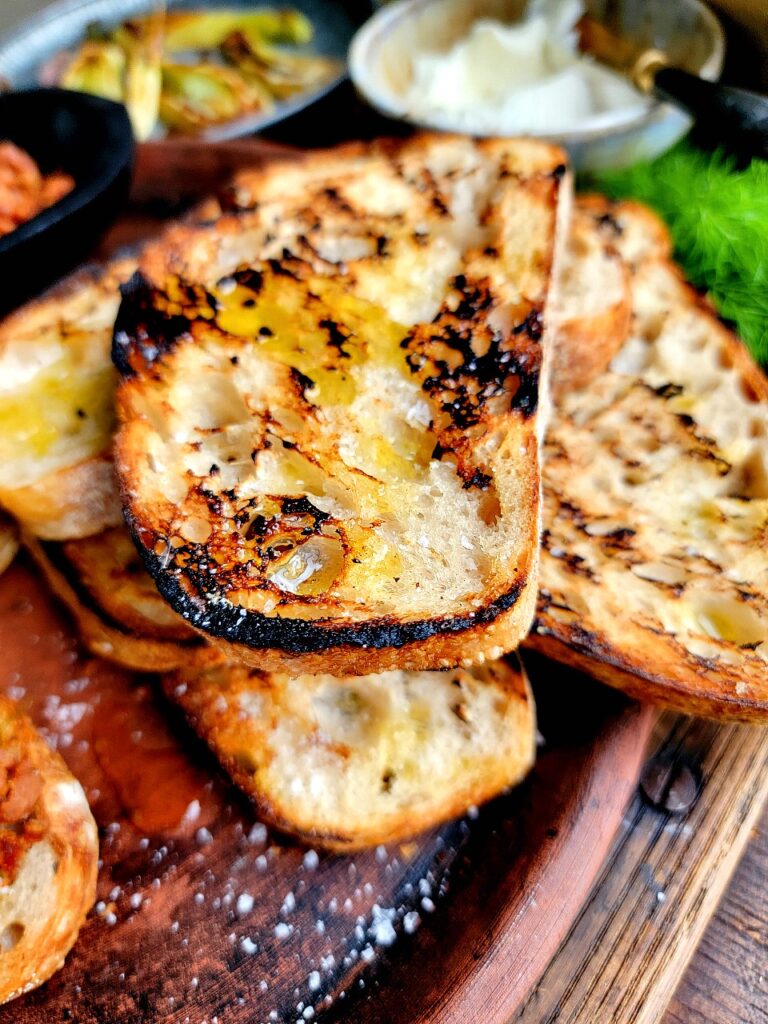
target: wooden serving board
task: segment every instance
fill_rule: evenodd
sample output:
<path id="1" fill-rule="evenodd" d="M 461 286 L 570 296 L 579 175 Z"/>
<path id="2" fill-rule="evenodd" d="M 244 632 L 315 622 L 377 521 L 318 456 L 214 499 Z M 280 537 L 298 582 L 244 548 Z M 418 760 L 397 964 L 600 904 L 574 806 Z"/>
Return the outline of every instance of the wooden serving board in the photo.
<path id="1" fill-rule="evenodd" d="M 63 970 L 42 988 L 0 1010 L 0 1024 L 247 1024 L 310 1020 L 327 1012 L 347 1021 L 380 1020 L 375 1003 L 360 998 L 376 976 L 380 986 L 398 965 L 420 982 L 395 1020 L 505 1023 L 547 965 L 588 894 L 634 789 L 654 715 L 581 677 L 542 662 L 534 677 L 543 747 L 529 782 L 478 813 L 409 842 L 352 856 L 317 855 L 266 830 L 161 696 L 153 678 L 137 676 L 82 654 L 70 624 L 23 559 L 0 580 L 1 688 L 18 698 L 83 783 L 100 828 L 102 861 L 97 904 Z"/>
<path id="2" fill-rule="evenodd" d="M 543 743 L 534 773 L 523 786 L 474 815 L 400 845 L 346 857 L 326 855 L 300 848 L 264 828 L 160 693 L 155 680 L 122 671 L 83 654 L 70 623 L 23 559 L 0 580 L 0 686 L 22 702 L 83 783 L 100 826 L 102 859 L 97 905 L 64 969 L 42 988 L 0 1010 L 0 1024 L 252 1024 L 323 1019 L 379 1020 L 376 1001 L 364 997 L 393 979 L 394 1021 L 469 1021 L 498 1024 L 508 1019 L 550 961 L 590 890 L 634 789 L 654 715 L 575 674 L 539 661 L 534 678 Z M 185 142 L 141 149 L 135 191 L 145 206 L 115 226 L 104 246 L 105 252 L 149 232 L 172 205 L 218 185 L 237 167 L 286 152 L 275 145 L 249 142 L 204 147 Z M 418 980 L 418 991 L 402 990 L 403 972 Z M 161 209 L 145 204 L 160 195 Z"/>

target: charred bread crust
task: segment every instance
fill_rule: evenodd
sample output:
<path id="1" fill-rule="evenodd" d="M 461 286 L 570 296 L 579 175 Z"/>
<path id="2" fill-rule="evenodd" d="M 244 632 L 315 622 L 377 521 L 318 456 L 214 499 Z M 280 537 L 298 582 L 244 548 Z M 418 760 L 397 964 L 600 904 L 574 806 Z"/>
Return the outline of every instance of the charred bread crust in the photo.
<path id="1" fill-rule="evenodd" d="M 406 622 L 397 620 L 394 616 L 378 620 L 368 620 L 348 625 L 340 625 L 334 619 L 297 620 L 246 613 L 232 605 L 203 603 L 186 583 L 183 574 L 166 573 L 161 558 L 143 544 L 144 528 L 134 524 L 128 514 L 128 523 L 150 573 L 163 597 L 195 628 L 216 638 L 254 648 L 257 658 L 263 657 L 268 649 L 275 648 L 290 655 L 321 653 L 335 647 L 358 648 L 375 650 L 393 647 L 398 648 L 446 634 L 455 634 L 494 623 L 515 606 L 526 585 L 527 575 L 521 574 L 509 590 L 487 605 L 462 615 Z"/>
<path id="2" fill-rule="evenodd" d="M 412 669 L 460 662 L 472 656 L 464 640 L 479 637 L 478 657 L 513 648 L 526 631 L 535 587 L 539 481 L 536 419 L 542 370 L 546 304 L 556 249 L 556 217 L 565 172 L 562 153 L 542 144 L 421 137 L 414 141 L 356 146 L 286 164 L 285 174 L 306 178 L 308 194 L 297 211 L 279 191 L 286 187 L 280 167 L 258 177 L 260 190 L 272 181 L 278 194 L 252 210 L 222 217 L 213 227 L 178 226 L 144 254 L 139 273 L 125 287 L 114 335 L 113 360 L 121 376 L 117 404 L 121 426 L 115 441 L 125 517 L 151 575 L 166 600 L 195 627 L 244 660 L 318 671 L 333 664 L 334 673 L 392 663 L 392 650 L 400 650 Z M 323 450 L 335 434 L 315 424 L 316 375 L 341 370 L 333 380 L 346 382 L 359 341 L 349 324 L 391 317 L 406 385 L 430 405 L 427 464 L 443 462 L 443 469 L 455 475 L 460 500 L 486 503 L 485 491 L 498 510 L 497 486 L 503 487 L 504 516 L 515 523 L 506 533 L 509 557 L 487 555 L 485 564 L 493 567 L 461 585 L 461 594 L 418 603 L 409 581 L 401 586 L 407 603 L 358 599 L 370 584 L 353 565 L 365 563 L 346 530 L 366 531 L 367 544 L 379 543 L 366 519 L 355 512 L 336 515 L 313 503 L 312 488 L 263 492 L 279 510 L 263 514 L 254 496 L 246 509 L 236 488 L 225 488 L 218 459 L 208 460 L 201 474 L 186 469 L 186 498 L 149 497 L 159 478 L 156 460 L 147 454 L 159 437 L 156 416 L 166 417 L 164 389 L 185 387 L 192 378 L 177 368 L 218 344 L 214 360 L 225 354 L 227 377 L 251 388 L 254 379 L 241 376 L 241 360 L 265 360 L 246 329 L 231 327 L 236 318 L 265 303 L 278 305 L 285 290 L 288 309 L 298 300 L 298 316 L 315 317 L 327 335 L 308 363 L 289 364 L 291 379 L 280 386 L 278 405 L 289 406 L 304 421 L 305 435 L 283 437 L 267 403 L 265 445 L 295 451 L 295 456 L 329 474 L 333 487 L 354 472 L 356 486 L 341 497 L 359 501 L 359 487 L 381 486 L 368 467 Z M 450 237 L 452 189 L 458 186 L 418 161 L 444 147 L 457 146 L 479 178 L 486 174 L 468 235 L 490 239 L 482 251 L 476 241 L 468 262 L 463 246 L 429 317 L 414 316 L 400 329 L 388 308 L 386 314 L 370 298 L 371 279 L 377 289 L 392 245 L 400 255 L 418 258 L 421 220 L 391 213 L 388 220 L 374 204 L 359 211 L 351 201 L 367 172 L 413 197 L 440 247 Z M 274 550 L 267 545 L 281 521 L 303 516 L 304 535 L 321 545 L 337 544 L 343 568 L 323 592 L 280 588 L 273 582 L 293 555 L 270 563 Z M 217 263 L 204 256 L 206 245 L 237 254 L 244 237 L 258 254 L 237 262 L 218 281 Z M 204 521 L 210 528 L 206 539 L 178 535 L 174 524 Z M 521 217 L 532 215 L 534 240 L 526 251 Z M 179 458 L 216 448 L 206 440 L 189 444 Z M 255 553 L 244 563 L 239 537 L 246 529 Z M 174 449 L 158 461 L 170 467 L 169 480 L 181 465 Z M 291 237 L 265 232 L 264 225 L 277 209 L 276 231 L 292 231 Z M 326 253 L 334 243 L 350 253 L 336 260 Z M 311 336 L 312 325 L 293 328 L 302 340 Z M 256 594 L 266 611 L 237 596 Z M 264 450 L 258 441 L 250 456 L 254 466 Z M 347 303 L 346 313 L 334 316 L 335 302 Z M 386 234 L 386 223 L 397 224 L 393 240 Z M 328 401 L 317 423 L 328 423 Z M 450 570 L 456 595 L 460 575 Z M 491 527 L 502 513 L 490 510 Z"/>
<path id="3" fill-rule="evenodd" d="M 53 560 L 58 563 L 76 588 L 90 598 L 90 604 L 99 609 L 103 617 L 127 631 L 148 639 L 187 641 L 197 639 L 197 635 L 184 619 L 176 614 L 163 599 L 145 569 L 128 530 L 123 526 L 107 530 L 93 537 L 46 546 Z"/>
<path id="4" fill-rule="evenodd" d="M 10 699 L 0 695 L 0 820 L 3 836 L 0 870 L 3 898 L 0 902 L 0 928 L 5 939 L 0 957 L 0 1004 L 44 983 L 62 964 L 95 900 L 99 850 L 97 830 L 82 789 L 66 767 L 60 756 L 50 749 L 29 720 Z"/>
<path id="5" fill-rule="evenodd" d="M 218 653 L 195 635 L 188 639 L 164 640 L 142 634 L 113 618 L 97 603 L 78 577 L 71 563 L 66 559 L 59 544 L 53 542 L 43 543 L 29 533 L 22 536 L 23 542 L 54 594 L 68 609 L 77 626 L 81 641 L 91 653 L 134 671 L 151 672 L 168 672 L 191 663 L 205 665 L 223 660 Z"/>

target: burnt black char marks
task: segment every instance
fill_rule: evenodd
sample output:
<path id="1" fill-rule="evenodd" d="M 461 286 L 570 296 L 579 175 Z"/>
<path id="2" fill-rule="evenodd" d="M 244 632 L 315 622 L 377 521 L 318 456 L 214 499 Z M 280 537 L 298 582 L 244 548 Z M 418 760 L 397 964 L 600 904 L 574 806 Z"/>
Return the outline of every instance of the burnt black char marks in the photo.
<path id="1" fill-rule="evenodd" d="M 241 498 L 232 490 L 218 494 L 199 484 L 196 489 L 201 506 L 201 514 L 211 518 L 228 520 L 231 529 L 202 543 L 185 540 L 168 523 L 152 547 L 152 554 L 160 559 L 163 569 L 179 577 L 187 590 L 205 600 L 216 594 L 221 598 L 238 591 L 269 590 L 281 599 L 285 596 L 270 584 L 265 574 L 270 564 L 297 550 L 311 535 L 333 538 L 346 550 L 346 539 L 340 524 L 305 497 L 278 496 Z M 313 603 L 316 599 L 310 596 L 291 595 L 291 602 Z"/>
<path id="2" fill-rule="evenodd" d="M 162 298 L 138 270 L 127 283 L 121 286 L 122 299 L 116 319 L 113 336 L 112 357 L 117 370 L 125 377 L 132 377 L 143 368 L 151 367 L 164 355 L 171 351 L 182 338 L 190 334 L 191 320 L 168 303 L 157 300 Z M 213 312 L 213 301 L 202 288 L 195 290 L 190 288 L 186 289 L 194 293 L 185 296 L 197 310 L 201 304 Z"/>
<path id="3" fill-rule="evenodd" d="M 536 411 L 541 357 L 538 343 L 542 332 L 540 311 L 532 309 L 512 331 L 505 332 L 491 325 L 494 300 L 487 283 L 471 281 L 462 274 L 453 279 L 451 296 L 430 325 L 417 325 L 402 343 L 408 366 L 420 379 L 423 388 L 437 404 L 443 415 L 443 429 L 464 431 L 480 423 L 487 414 L 517 410 L 527 417 Z"/>

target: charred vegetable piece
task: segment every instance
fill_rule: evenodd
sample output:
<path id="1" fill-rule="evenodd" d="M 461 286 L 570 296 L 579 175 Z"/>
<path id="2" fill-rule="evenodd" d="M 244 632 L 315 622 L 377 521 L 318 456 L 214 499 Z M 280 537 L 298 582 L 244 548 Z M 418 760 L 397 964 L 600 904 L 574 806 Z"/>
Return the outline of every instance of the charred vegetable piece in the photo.
<path id="1" fill-rule="evenodd" d="M 280 10 L 265 9 L 257 11 L 225 10 L 195 12 L 187 11 L 168 12 L 166 16 L 165 51 L 169 55 L 187 50 L 210 50 L 218 48 L 226 37 L 233 31 L 246 31 L 263 40 L 272 43 L 301 45 L 309 41 L 313 34 L 311 22 L 300 12 L 292 9 Z"/>
<path id="2" fill-rule="evenodd" d="M 162 77 L 162 63 L 165 17 L 164 10 L 159 10 L 144 18 L 126 23 L 115 32 L 115 40 L 124 50 L 126 57 L 125 92 L 124 100 L 131 120 L 136 138 L 140 141 L 147 139 L 152 132 L 158 118 Z"/>
<path id="3" fill-rule="evenodd" d="M 263 83 L 276 98 L 283 98 L 330 80 L 337 74 L 339 66 L 337 62 L 323 56 L 290 53 L 264 43 L 252 34 L 238 31 L 230 34 L 222 44 L 222 51 L 226 58 L 250 80 Z"/>
<path id="4" fill-rule="evenodd" d="M 198 132 L 210 126 L 236 118 L 252 111 L 268 109 L 271 104 L 271 99 L 264 89 L 248 81 L 234 69 L 211 64 L 184 65 L 180 64 L 164 64 L 162 71 L 162 90 L 160 104 L 160 114 L 163 121 L 171 130 L 183 132 Z"/>
<path id="5" fill-rule="evenodd" d="M 83 43 L 66 69 L 61 80 L 61 85 L 66 88 L 99 96 L 118 102 L 124 100 L 125 83 L 126 57 L 121 45 L 102 39 L 88 39 Z"/>

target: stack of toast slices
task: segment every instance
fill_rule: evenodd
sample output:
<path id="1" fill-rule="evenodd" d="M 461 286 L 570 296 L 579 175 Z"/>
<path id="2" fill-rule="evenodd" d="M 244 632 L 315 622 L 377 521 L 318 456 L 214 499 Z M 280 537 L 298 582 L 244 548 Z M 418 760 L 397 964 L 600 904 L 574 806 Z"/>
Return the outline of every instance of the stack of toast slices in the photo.
<path id="1" fill-rule="evenodd" d="M 536 711 L 519 652 L 529 647 L 642 699 L 698 714 L 749 721 L 768 719 L 768 383 L 740 343 L 673 265 L 666 229 L 648 209 L 595 196 L 575 197 L 563 152 L 542 142 L 423 135 L 303 155 L 248 172 L 141 250 L 79 273 L 0 323 L 0 561 L 8 563 L 20 538 L 94 653 L 135 670 L 160 673 L 162 686 L 266 821 L 315 845 L 343 851 L 406 838 L 492 798 L 524 778 L 535 759 Z"/>

